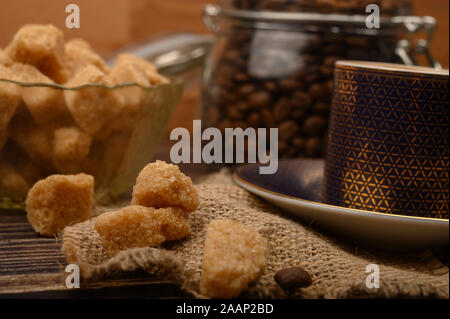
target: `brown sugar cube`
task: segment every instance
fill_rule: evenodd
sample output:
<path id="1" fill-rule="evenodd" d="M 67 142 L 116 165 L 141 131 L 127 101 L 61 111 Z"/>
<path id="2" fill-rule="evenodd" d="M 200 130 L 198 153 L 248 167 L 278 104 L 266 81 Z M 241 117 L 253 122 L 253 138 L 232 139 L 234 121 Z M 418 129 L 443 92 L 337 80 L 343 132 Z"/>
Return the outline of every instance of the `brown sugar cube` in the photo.
<path id="1" fill-rule="evenodd" d="M 75 121 L 84 131 L 91 135 L 95 135 L 104 128 L 107 123 L 119 113 L 122 106 L 121 98 L 111 89 L 100 87 L 90 87 L 76 90 L 66 90 L 64 93 L 67 106 Z M 112 82 L 102 71 L 93 65 L 89 65 L 79 71 L 66 85 L 70 87 L 74 87 L 92 83 L 96 83 L 111 86 Z"/>
<path id="2" fill-rule="evenodd" d="M 130 64 L 134 66 L 139 70 L 144 73 L 148 80 L 151 85 L 160 84 L 169 82 L 169 80 L 163 76 L 159 74 L 155 66 L 150 62 L 146 60 L 140 58 L 128 53 L 123 53 L 118 56 L 115 61 L 114 67 L 120 67 L 124 65 Z"/>
<path id="3" fill-rule="evenodd" d="M 187 214 L 178 208 L 171 208 L 157 209 L 135 205 L 126 207 L 118 211 L 108 212 L 101 215 L 96 219 L 95 228 L 101 238 L 104 248 L 112 255 L 116 254 L 118 251 L 136 247 L 147 247 L 160 245 L 167 240 L 177 240 L 185 237 L 189 235 L 191 230 Z"/>
<path id="4" fill-rule="evenodd" d="M 86 41 L 79 39 L 74 40 L 70 41 L 65 44 L 66 62 L 67 67 L 69 74 L 74 75 L 81 69 L 89 65 L 93 65 L 95 66 L 105 73 L 109 73 L 109 68 L 101 57 L 91 49 L 90 45 Z"/>
<path id="5" fill-rule="evenodd" d="M 72 38 L 68 40 L 67 40 L 65 44 L 65 47 L 69 46 L 73 46 L 89 50 L 93 51 L 92 47 L 89 43 L 89 42 L 81 38 Z"/>
<path id="6" fill-rule="evenodd" d="M 64 83 L 67 79 L 67 73 L 65 69 L 64 39 L 61 31 L 52 25 L 27 24 L 20 28 L 9 45 L 5 50 L 9 57 L 15 62 L 20 62 L 26 64 L 30 64 L 34 66 L 44 74 L 58 83 Z"/>
<path id="7" fill-rule="evenodd" d="M 189 221 L 189 213 L 179 208 L 170 207 L 168 208 L 162 208 L 154 210 L 153 214 L 158 221 L 161 227 L 161 234 L 165 237 L 165 241 L 170 241 L 179 240 L 184 238 L 190 235 L 191 231 L 191 227 Z"/>
<path id="8" fill-rule="evenodd" d="M 80 170 L 81 161 L 89 154 L 92 138 L 81 130 L 75 127 L 58 128 L 54 131 L 53 146 L 53 150 L 54 164 L 58 171 L 65 174 L 74 173 Z"/>
<path id="9" fill-rule="evenodd" d="M 0 49 L 0 65 L 9 66 L 11 63 L 12 65 L 12 61 L 9 57 L 4 51 L 5 50 Z"/>
<path id="10" fill-rule="evenodd" d="M 151 85 L 165 84 L 170 82 L 167 78 L 156 72 L 145 71 L 146 75 Z"/>
<path id="11" fill-rule="evenodd" d="M 178 166 L 161 161 L 157 161 L 144 167 L 137 177 L 136 183 L 133 189 L 132 204 L 158 208 L 169 207 L 179 207 L 189 212 L 196 210 L 199 205 L 199 199 L 198 194 L 192 183 L 191 179 L 180 171 Z"/>
<path id="12" fill-rule="evenodd" d="M 18 118 L 14 117 L 9 128 L 9 133 L 10 137 L 28 156 L 32 161 L 48 170 L 51 168 L 50 165 L 52 157 L 52 134 L 51 130 L 44 127 L 40 127 L 32 121 L 26 120 L 21 120 L 20 116 Z"/>
<path id="13" fill-rule="evenodd" d="M 124 105 L 123 109 L 114 122 L 115 129 L 127 128 L 131 128 L 135 125 L 137 116 L 140 109 L 144 92 L 142 88 L 137 86 L 131 86 L 118 89 L 115 91 L 122 96 Z M 135 82 L 145 87 L 149 87 L 150 83 L 144 72 L 139 69 L 134 65 L 130 63 L 124 63 L 119 65 L 115 65 L 111 70 L 109 75 L 115 85 L 116 85 L 128 82 Z"/>
<path id="14" fill-rule="evenodd" d="M 106 171 L 104 159 L 105 149 L 105 145 L 103 141 L 93 140 L 90 147 L 90 151 L 87 157 L 82 160 L 80 167 L 81 167 L 80 171 L 93 175 L 96 181 L 97 186 L 101 186 L 102 183 L 105 179 L 106 175 Z"/>
<path id="15" fill-rule="evenodd" d="M 4 160 L 0 160 L 0 188 L 4 189 L 9 196 L 18 196 L 24 198 L 27 194 L 27 193 L 30 188 L 30 184 L 26 181 L 24 177 L 17 172 L 11 164 Z"/>
<path id="16" fill-rule="evenodd" d="M 248 288 L 249 284 L 257 280 L 263 272 L 265 267 L 267 245 L 266 241 L 256 230 L 232 220 L 225 220 L 214 220 L 208 226 L 205 242 L 203 258 L 202 271 L 200 282 L 200 289 L 202 294 L 210 297 L 219 298 L 231 298 L 239 295 Z"/>
<path id="17" fill-rule="evenodd" d="M 133 55 L 129 53 L 123 53 L 118 55 L 114 63 L 114 67 L 118 67 L 122 65 L 131 64 L 135 66 L 140 70 L 145 71 L 143 72 L 148 71 L 157 72 L 156 68 L 151 62 Z"/>
<path id="18" fill-rule="evenodd" d="M 1 128 L 0 126 L 0 152 L 6 143 L 8 138 L 8 133 L 6 128 Z"/>
<path id="19" fill-rule="evenodd" d="M 69 117 L 69 113 L 65 103 L 63 92 L 62 90 L 56 88 L 44 87 L 34 87 L 21 87 L 22 98 L 25 104 L 32 115 L 36 123 L 40 125 L 44 125 L 54 121 Z M 14 75 L 15 80 L 27 83 L 38 83 L 53 84 L 54 82 L 49 78 L 40 72 L 38 69 L 31 65 L 27 65 L 20 63 L 13 63 L 10 68 Z"/>
<path id="20" fill-rule="evenodd" d="M 102 148 L 103 152 L 102 159 L 103 165 L 108 176 L 114 176 L 118 171 L 123 160 L 129 144 L 131 137 L 131 133 L 124 131 L 117 131 L 112 133 L 109 137 L 102 141 L 103 146 Z"/>
<path id="21" fill-rule="evenodd" d="M 54 236 L 66 226 L 89 219 L 91 214 L 91 207 L 93 203 L 94 187 L 94 177 L 84 174 L 76 175 L 53 175 L 37 182 L 29 191 L 25 202 L 28 220 L 35 231 L 44 236 Z"/>
<path id="22" fill-rule="evenodd" d="M 27 155 L 24 151 L 20 149 L 18 145 L 12 141 L 9 141 L 6 145 L 4 149 L 0 154 L 0 158 L 10 163 L 14 168 L 26 180 L 29 185 L 33 185 L 37 181 L 43 177 L 43 175 L 39 167 L 35 165 L 31 159 Z"/>
<path id="23" fill-rule="evenodd" d="M 11 119 L 20 103 L 20 87 L 17 85 L 12 83 L 0 81 L 0 150 L 2 150 L 8 138 L 8 127 Z M 10 70 L 2 65 L 0 65 L 0 78 L 7 79 L 11 79 L 11 74 Z"/>

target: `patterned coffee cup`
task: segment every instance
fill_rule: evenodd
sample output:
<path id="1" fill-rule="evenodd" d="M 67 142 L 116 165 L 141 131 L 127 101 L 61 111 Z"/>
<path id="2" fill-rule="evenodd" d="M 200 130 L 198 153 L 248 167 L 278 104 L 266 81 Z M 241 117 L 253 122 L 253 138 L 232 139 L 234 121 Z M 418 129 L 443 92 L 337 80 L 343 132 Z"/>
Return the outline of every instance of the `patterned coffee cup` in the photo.
<path id="1" fill-rule="evenodd" d="M 355 61 L 337 61 L 335 68 L 334 93 L 330 118 L 329 137 L 323 191 L 324 202 L 328 204 L 374 212 L 432 218 L 448 219 L 449 211 L 449 71 L 392 64 Z"/>

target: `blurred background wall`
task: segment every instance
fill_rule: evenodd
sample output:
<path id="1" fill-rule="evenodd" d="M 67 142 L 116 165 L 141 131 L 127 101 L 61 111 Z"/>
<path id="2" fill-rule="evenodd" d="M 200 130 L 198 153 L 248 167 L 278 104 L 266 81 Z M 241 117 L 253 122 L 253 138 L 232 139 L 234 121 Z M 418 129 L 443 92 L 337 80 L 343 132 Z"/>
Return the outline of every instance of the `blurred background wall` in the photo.
<path id="1" fill-rule="evenodd" d="M 215 3 L 217 0 L 13 0 L 1 0 L 0 21 L 0 47 L 4 47 L 19 27 L 26 23 L 51 23 L 65 30 L 66 38 L 75 37 L 84 37 L 93 45 L 96 50 L 105 55 L 124 45 L 162 32 L 181 31 L 208 32 L 201 21 L 201 10 L 206 3 Z M 430 15 L 437 18 L 439 25 L 432 46 L 432 53 L 447 69 L 449 65 L 449 0 L 413 0 L 416 15 Z M 70 3 L 75 3 L 79 5 L 81 13 L 81 28 L 73 30 L 65 29 L 65 7 Z"/>

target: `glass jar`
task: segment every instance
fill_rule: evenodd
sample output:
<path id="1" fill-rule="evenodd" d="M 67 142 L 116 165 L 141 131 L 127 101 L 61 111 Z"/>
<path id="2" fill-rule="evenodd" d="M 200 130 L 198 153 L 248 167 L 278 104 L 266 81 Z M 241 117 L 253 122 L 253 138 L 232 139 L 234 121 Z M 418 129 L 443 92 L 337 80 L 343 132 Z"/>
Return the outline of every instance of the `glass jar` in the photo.
<path id="1" fill-rule="evenodd" d="M 328 119 L 333 88 L 334 64 L 336 60 L 361 60 L 411 64 L 415 63 L 414 53 L 425 53 L 433 65 L 439 66 L 428 54 L 428 44 L 436 23 L 434 18 L 408 16 L 382 17 L 380 29 L 366 27 L 365 11 L 359 11 L 362 15 L 345 15 L 340 13 L 356 13 L 350 10 L 320 11 L 326 13 L 287 12 L 308 1 L 285 1 L 270 1 L 274 6 L 261 7 L 261 1 L 227 1 L 224 7 L 209 5 L 204 10 L 205 23 L 215 34 L 215 42 L 205 69 L 202 110 L 202 126 L 207 127 L 217 127 L 222 131 L 226 128 L 278 128 L 278 154 L 280 158 L 314 157 L 319 158 L 324 157 L 327 141 Z M 413 42 L 415 35 L 421 30 L 425 31 L 427 39 Z M 396 14 L 406 7 L 396 7 L 389 12 Z M 283 3 L 292 5 L 284 11 Z M 278 11 L 264 11 L 267 7 Z M 352 1 L 339 1 L 347 3 Z"/>

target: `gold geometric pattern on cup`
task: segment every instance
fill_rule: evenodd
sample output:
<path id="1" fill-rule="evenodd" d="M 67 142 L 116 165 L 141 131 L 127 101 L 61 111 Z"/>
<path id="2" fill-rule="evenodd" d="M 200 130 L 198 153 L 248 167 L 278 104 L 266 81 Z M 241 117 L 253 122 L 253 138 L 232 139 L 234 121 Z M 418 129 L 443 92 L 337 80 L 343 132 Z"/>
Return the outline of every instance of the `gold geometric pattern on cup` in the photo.
<path id="1" fill-rule="evenodd" d="M 448 218 L 448 187 L 449 181 L 448 168 L 449 160 L 448 151 L 449 117 L 448 94 L 448 78 L 438 79 L 430 77 L 397 75 L 365 70 L 349 69 L 337 67 L 335 75 L 335 93 L 330 121 L 329 149 L 327 156 L 325 200 L 331 204 L 343 205 L 347 207 L 396 214 L 442 218 Z"/>

